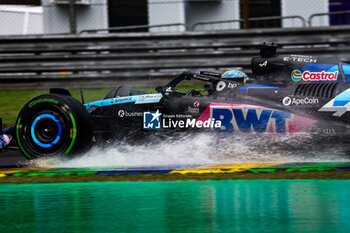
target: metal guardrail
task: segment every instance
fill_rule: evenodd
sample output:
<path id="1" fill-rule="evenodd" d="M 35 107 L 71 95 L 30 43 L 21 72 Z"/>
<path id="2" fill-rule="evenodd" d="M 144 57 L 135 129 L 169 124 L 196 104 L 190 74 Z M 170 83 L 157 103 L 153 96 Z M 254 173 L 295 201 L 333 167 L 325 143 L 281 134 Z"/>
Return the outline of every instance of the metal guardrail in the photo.
<path id="1" fill-rule="evenodd" d="M 294 19 L 300 19 L 302 23 L 302 27 L 306 27 L 307 26 L 306 21 L 302 16 L 294 15 L 292 16 L 280 16 L 266 17 L 248 18 L 248 21 L 251 22 L 264 21 L 275 20 Z M 202 22 L 196 23 L 191 26 L 191 30 L 194 31 L 196 30 L 196 27 L 204 25 L 218 24 L 227 23 L 238 23 L 243 22 L 243 19 L 239 19 L 235 20 L 228 20 L 216 21 Z"/>
<path id="2" fill-rule="evenodd" d="M 187 25 L 182 23 L 177 23 L 173 24 L 169 24 L 153 25 L 143 25 L 127 26 L 117 27 L 113 27 L 102 29 L 95 29 L 83 30 L 79 32 L 80 34 L 83 33 L 93 33 L 107 31 L 107 32 L 112 31 L 124 31 L 129 30 L 148 29 L 152 28 L 171 27 L 175 27 L 182 26 L 186 28 L 187 28 Z"/>
<path id="3" fill-rule="evenodd" d="M 350 11 L 337 11 L 335 12 L 319 13 L 313 14 L 309 17 L 308 22 L 308 24 L 311 28 L 312 26 L 312 20 L 316 17 L 325 16 L 336 15 L 349 14 L 350 16 Z"/>

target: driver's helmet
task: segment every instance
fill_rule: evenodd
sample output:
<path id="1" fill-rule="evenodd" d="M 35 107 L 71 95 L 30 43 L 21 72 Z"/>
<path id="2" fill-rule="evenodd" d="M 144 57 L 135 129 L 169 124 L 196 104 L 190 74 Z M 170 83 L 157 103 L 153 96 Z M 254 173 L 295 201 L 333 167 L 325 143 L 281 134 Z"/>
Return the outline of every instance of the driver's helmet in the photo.
<path id="1" fill-rule="evenodd" d="M 245 84 L 248 77 L 244 72 L 237 70 L 229 70 L 225 72 L 224 72 L 221 77 L 222 78 L 237 79 L 237 81 L 243 80 L 243 84 L 244 82 Z"/>

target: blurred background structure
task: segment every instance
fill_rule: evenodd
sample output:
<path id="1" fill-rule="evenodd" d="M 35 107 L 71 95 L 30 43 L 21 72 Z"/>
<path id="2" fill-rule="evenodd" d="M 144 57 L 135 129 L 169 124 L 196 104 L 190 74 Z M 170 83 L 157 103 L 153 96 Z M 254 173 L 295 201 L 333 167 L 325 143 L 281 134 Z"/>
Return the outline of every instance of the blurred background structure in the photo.
<path id="1" fill-rule="evenodd" d="M 350 1 L 346 0 L 128 0 L 0 0 L 0 89 L 64 87 L 102 87 L 114 85 L 124 82 L 144 86 L 152 86 L 161 83 L 165 84 L 166 80 L 185 70 L 209 70 L 221 72 L 232 68 L 239 69 L 251 75 L 250 58 L 258 54 L 257 46 L 263 42 L 275 42 L 280 45 L 279 54 L 295 53 L 333 58 L 350 64 Z"/>
<path id="2" fill-rule="evenodd" d="M 350 2 L 345 0 L 224 0 L 103 0 L 1 0 L 0 5 L 0 35 L 76 33 L 86 30 L 102 30 L 99 32 L 114 32 L 147 31 L 151 32 L 178 31 L 229 30 L 261 28 L 313 27 L 350 24 Z"/>

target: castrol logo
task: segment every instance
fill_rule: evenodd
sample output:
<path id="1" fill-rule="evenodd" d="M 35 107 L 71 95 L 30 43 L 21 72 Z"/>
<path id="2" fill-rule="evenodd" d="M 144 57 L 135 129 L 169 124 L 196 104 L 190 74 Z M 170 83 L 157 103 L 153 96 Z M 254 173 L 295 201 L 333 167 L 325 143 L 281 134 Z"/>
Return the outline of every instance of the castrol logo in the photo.
<path id="1" fill-rule="evenodd" d="M 297 82 L 302 80 L 305 81 L 337 81 L 338 71 L 330 72 L 323 71 L 321 72 L 316 72 L 306 71 L 302 72 L 299 70 L 293 70 L 291 74 L 291 77 L 294 82 Z"/>

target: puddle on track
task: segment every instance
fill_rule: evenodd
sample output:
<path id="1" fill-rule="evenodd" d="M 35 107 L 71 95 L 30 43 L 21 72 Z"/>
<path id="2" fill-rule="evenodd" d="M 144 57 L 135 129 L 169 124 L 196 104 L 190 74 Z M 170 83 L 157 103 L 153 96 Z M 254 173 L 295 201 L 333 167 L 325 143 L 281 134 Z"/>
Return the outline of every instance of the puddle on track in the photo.
<path id="1" fill-rule="evenodd" d="M 148 139 L 146 143 L 137 144 L 132 145 L 124 142 L 118 142 L 103 148 L 95 147 L 85 154 L 70 159 L 59 157 L 41 159 L 37 159 L 29 162 L 28 166 L 43 167 L 110 167 L 114 166 L 131 167 L 141 167 L 157 166 L 166 167 L 213 164 L 218 163 L 247 163 L 270 162 L 328 162 L 337 161 L 341 162 L 350 161 L 346 147 L 333 144 L 328 144 L 320 142 L 312 142 L 313 135 L 308 134 L 304 134 L 292 137 L 273 137 L 265 135 L 225 134 L 218 135 L 205 133 L 195 134 L 187 134 L 160 140 L 156 135 Z"/>

